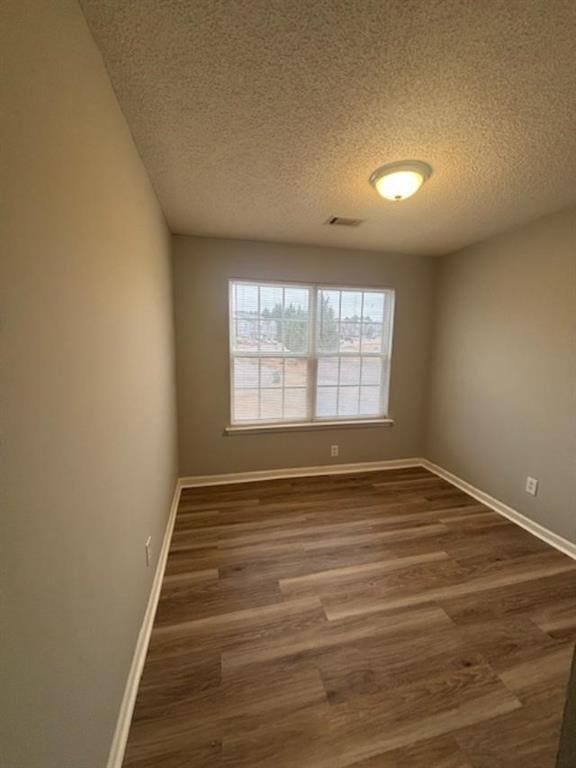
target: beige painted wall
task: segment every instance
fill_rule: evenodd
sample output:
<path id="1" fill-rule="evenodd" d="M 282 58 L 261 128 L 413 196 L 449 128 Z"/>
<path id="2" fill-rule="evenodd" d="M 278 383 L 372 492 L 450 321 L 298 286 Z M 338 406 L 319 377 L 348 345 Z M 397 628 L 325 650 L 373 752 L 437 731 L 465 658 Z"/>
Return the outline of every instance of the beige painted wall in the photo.
<path id="1" fill-rule="evenodd" d="M 576 208 L 537 221 L 441 260 L 438 283 L 436 344 L 433 358 L 427 457 L 564 537 L 576 542 Z M 540 479 L 538 497 L 529 497 L 523 490 L 527 474 Z"/>
<path id="2" fill-rule="evenodd" d="M 174 270 L 180 462 L 180 475 L 222 473 L 260 469 L 368 461 L 419 456 L 423 447 L 423 413 L 429 341 L 434 260 L 423 257 L 398 256 L 350 250 L 186 237 L 174 237 Z M 287 433 L 224 436 L 223 431 L 229 420 L 228 309 L 228 279 L 234 277 L 321 282 L 349 285 L 393 287 L 396 291 L 396 313 L 390 401 L 390 413 L 397 419 L 394 427 L 348 428 Z M 333 442 L 340 445 L 339 459 L 330 459 L 330 446 Z"/>
<path id="3" fill-rule="evenodd" d="M 74 0 L 4 0 L 0 10 L 0 128 L 1 452 L 1 578 L 2 600 L 0 710 L 0 763 L 7 768 L 104 768 L 154 569 L 145 567 L 144 541 L 151 534 L 155 564 L 174 486 L 176 461 L 169 238 L 167 229 L 79 7 Z"/>

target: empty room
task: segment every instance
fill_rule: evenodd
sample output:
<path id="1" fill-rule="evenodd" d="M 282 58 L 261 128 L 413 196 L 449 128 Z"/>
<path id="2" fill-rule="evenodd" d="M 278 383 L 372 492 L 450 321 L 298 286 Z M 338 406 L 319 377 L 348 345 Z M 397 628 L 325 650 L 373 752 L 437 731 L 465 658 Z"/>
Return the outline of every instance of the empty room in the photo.
<path id="1" fill-rule="evenodd" d="M 0 8 L 0 753 L 1 768 L 576 768 L 576 28 L 576 2 L 566 0 L 4 0 Z"/>

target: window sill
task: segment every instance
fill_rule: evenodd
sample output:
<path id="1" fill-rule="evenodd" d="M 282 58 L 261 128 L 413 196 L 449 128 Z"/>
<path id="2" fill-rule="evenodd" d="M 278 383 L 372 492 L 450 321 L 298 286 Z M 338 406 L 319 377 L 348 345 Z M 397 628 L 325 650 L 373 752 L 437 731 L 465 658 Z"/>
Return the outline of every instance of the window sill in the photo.
<path id="1" fill-rule="evenodd" d="M 385 418 L 356 420 L 343 420 L 327 421 L 262 424 L 238 425 L 232 425 L 225 428 L 224 435 L 253 434 L 275 432 L 285 432 L 304 431 L 345 428 L 388 427 L 394 426 L 394 419 L 385 416 Z"/>

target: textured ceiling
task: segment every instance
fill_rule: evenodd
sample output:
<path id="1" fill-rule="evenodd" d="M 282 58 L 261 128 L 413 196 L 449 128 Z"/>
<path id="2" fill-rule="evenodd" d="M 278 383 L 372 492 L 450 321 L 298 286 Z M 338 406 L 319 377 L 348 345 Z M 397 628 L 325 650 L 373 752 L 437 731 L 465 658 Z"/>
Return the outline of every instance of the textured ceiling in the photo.
<path id="1" fill-rule="evenodd" d="M 576 0 L 233 0 L 82 0 L 82 5 L 105 60 L 121 104 L 173 232 L 369 248 L 431 254 L 448 252 L 534 217 L 576 202 Z M 432 165 L 435 173 L 416 197 L 398 204 L 381 201 L 366 181 L 378 165 L 402 159 L 423 159 Z M 332 214 L 367 220 L 357 229 L 330 228 L 322 223 Z"/>

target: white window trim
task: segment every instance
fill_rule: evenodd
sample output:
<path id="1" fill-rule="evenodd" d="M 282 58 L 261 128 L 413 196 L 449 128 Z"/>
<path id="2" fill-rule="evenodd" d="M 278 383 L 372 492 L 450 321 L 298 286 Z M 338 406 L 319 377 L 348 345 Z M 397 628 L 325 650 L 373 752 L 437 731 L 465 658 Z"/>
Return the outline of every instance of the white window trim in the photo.
<path id="1" fill-rule="evenodd" d="M 228 337 L 229 359 L 229 422 L 223 433 L 228 435 L 252 433 L 259 433 L 352 427 L 391 427 L 396 422 L 389 413 L 390 388 L 394 342 L 395 304 L 395 289 L 385 286 L 344 285 L 281 280 L 246 278 L 230 278 L 228 282 Z M 234 373 L 234 359 L 241 357 L 280 357 L 276 351 L 263 351 L 256 355 L 250 351 L 233 351 L 232 342 L 234 335 L 232 307 L 232 297 L 235 284 L 305 288 L 309 289 L 309 308 L 310 314 L 308 323 L 309 343 L 309 350 L 306 354 L 290 353 L 289 357 L 307 359 L 309 380 L 308 393 L 308 415 L 306 419 L 258 421 L 254 422 L 233 422 Z M 316 348 L 316 297 L 321 290 L 387 293 L 391 294 L 390 327 L 390 347 L 388 356 L 376 353 L 318 352 Z M 313 416 L 316 396 L 318 359 L 322 357 L 353 357 L 371 357 L 382 360 L 382 369 L 387 360 L 389 368 L 387 388 L 381 387 L 382 415 L 350 419 L 347 415 L 341 418 Z M 383 403 L 386 395 L 387 402 Z"/>
<path id="2" fill-rule="evenodd" d="M 377 417 L 375 418 L 328 420 L 310 421 L 276 422 L 272 423 L 268 422 L 259 423 L 241 424 L 227 426 L 224 431 L 226 435 L 243 434 L 250 434 L 276 432 L 287 432 L 306 431 L 322 429 L 332 429 L 356 427 L 393 427 L 396 421 L 390 417 Z"/>

